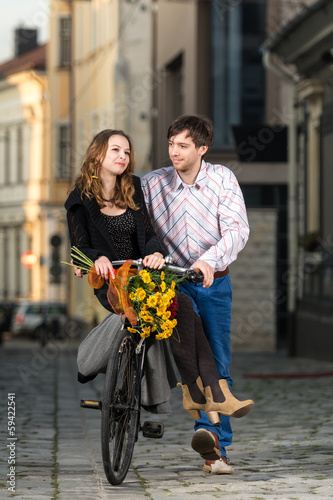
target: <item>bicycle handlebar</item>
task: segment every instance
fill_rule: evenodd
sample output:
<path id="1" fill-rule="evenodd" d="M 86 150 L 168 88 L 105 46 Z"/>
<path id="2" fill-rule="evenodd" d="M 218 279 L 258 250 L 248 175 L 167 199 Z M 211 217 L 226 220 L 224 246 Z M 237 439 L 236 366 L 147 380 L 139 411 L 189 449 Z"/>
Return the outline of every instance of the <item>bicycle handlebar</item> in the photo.
<path id="1" fill-rule="evenodd" d="M 177 275 L 184 276 L 188 281 L 195 282 L 202 282 L 204 278 L 203 274 L 200 270 L 196 270 L 193 268 L 185 268 L 179 267 L 168 263 L 167 262 L 163 268 L 167 268 L 175 274 Z M 140 271 L 144 268 L 143 263 L 143 259 L 139 258 L 141 259 L 132 260 L 134 266 L 137 266 Z M 112 261 L 112 265 L 116 267 L 123 265 L 127 260 L 119 260 L 117 261 Z M 88 274 L 88 271 L 81 271 L 82 275 Z"/>
<path id="2" fill-rule="evenodd" d="M 179 267 L 168 263 L 163 267 L 168 269 L 174 273 L 178 275 L 184 276 L 186 279 L 192 282 L 202 282 L 204 277 L 201 271 L 193 268 L 185 268 Z M 143 259 L 139 258 L 141 259 L 132 260 L 134 266 L 137 266 L 141 271 L 143 268 Z M 126 262 L 126 260 L 121 260 L 117 261 L 112 261 L 112 265 L 116 267 L 116 266 L 120 266 Z"/>

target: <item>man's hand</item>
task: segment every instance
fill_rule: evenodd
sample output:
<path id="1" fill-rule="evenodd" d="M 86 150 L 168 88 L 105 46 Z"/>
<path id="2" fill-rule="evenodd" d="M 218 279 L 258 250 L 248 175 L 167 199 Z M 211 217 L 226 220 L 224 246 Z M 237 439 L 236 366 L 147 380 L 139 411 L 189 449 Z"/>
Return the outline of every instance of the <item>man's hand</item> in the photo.
<path id="1" fill-rule="evenodd" d="M 191 267 L 195 269 L 199 269 L 202 273 L 204 277 L 203 284 L 203 288 L 208 288 L 213 284 L 214 280 L 214 270 L 209 264 L 204 261 L 200 260 L 198 260 L 194 263 L 193 263 Z"/>

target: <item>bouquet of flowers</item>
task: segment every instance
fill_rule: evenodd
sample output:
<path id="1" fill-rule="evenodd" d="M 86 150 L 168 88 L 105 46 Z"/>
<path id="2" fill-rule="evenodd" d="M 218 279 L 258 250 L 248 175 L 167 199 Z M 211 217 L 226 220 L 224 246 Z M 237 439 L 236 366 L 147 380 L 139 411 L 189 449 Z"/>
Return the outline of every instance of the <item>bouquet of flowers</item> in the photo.
<path id="1" fill-rule="evenodd" d="M 175 277 L 167 270 L 160 272 L 146 269 L 139 272 L 138 275 L 130 277 L 125 288 L 137 317 L 137 321 L 141 330 L 141 336 L 148 337 L 151 333 L 155 333 L 155 339 L 161 339 L 167 338 L 172 335 L 173 331 L 177 324 L 176 316 L 178 305 L 175 295 L 175 290 L 176 284 Z M 130 331 L 135 330 L 130 328 Z"/>
<path id="2" fill-rule="evenodd" d="M 128 331 L 139 332 L 142 337 L 148 337 L 155 333 L 155 338 L 160 340 L 171 336 L 177 324 L 176 316 L 178 305 L 175 295 L 175 289 L 177 285 L 183 278 L 177 276 L 167 268 L 162 272 L 155 270 L 145 269 L 141 271 L 131 268 L 132 260 L 127 260 L 116 272 L 115 277 L 110 276 L 107 297 L 114 311 L 119 315 L 127 318 L 132 326 L 128 327 Z M 71 255 L 77 267 L 88 272 L 88 281 L 93 288 L 101 288 L 104 284 L 104 279 L 96 273 L 93 262 L 75 247 L 73 247 Z"/>

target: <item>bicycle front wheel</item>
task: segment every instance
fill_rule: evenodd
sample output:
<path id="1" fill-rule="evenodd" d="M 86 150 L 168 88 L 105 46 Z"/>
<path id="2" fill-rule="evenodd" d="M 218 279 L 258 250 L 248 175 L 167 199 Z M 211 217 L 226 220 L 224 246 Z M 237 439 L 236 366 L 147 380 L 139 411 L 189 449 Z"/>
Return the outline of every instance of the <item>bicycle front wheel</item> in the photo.
<path id="1" fill-rule="evenodd" d="M 137 344 L 133 334 L 124 329 L 120 331 L 114 349 L 111 353 L 106 373 L 102 406 L 101 435 L 102 454 L 104 470 L 108 481 L 113 485 L 120 485 L 125 478 L 129 468 L 138 432 L 140 405 L 140 391 L 141 373 L 140 364 L 135 349 Z"/>

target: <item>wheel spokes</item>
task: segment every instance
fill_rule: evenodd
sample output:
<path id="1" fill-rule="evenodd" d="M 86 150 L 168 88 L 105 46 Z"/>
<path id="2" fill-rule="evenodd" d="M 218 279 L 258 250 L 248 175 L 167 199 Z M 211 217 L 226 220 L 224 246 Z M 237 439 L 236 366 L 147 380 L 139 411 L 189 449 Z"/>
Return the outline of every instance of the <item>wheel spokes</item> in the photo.
<path id="1" fill-rule="evenodd" d="M 114 391 L 114 395 L 110 410 L 110 456 L 112 457 L 113 467 L 114 471 L 121 471 L 122 464 L 126 455 L 128 440 L 128 435 L 130 431 L 130 422 L 134 409 L 133 402 L 134 367 L 131 359 L 134 354 L 130 342 L 123 343 L 123 349 L 119 357 L 117 384 Z"/>

